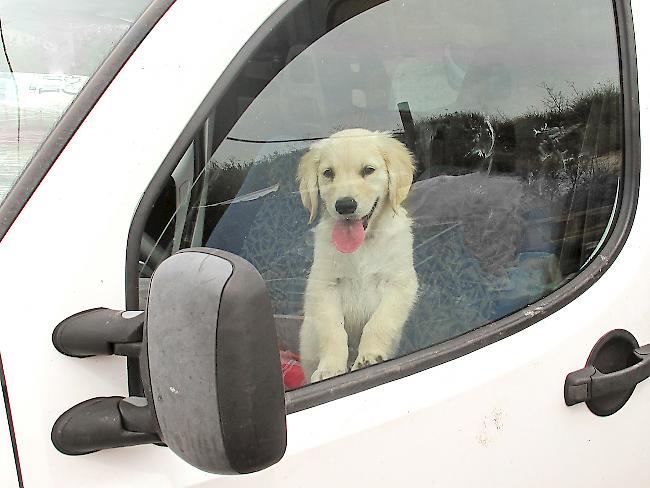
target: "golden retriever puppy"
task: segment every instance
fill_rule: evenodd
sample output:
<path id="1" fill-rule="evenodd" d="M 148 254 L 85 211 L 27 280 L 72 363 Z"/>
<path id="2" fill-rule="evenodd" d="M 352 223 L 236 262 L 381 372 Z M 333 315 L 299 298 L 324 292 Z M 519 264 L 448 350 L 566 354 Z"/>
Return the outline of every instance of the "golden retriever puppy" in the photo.
<path id="1" fill-rule="evenodd" d="M 321 210 L 321 219 L 315 229 L 314 257 L 305 292 L 304 319 L 300 334 L 300 354 L 305 377 L 313 382 L 354 370 L 391 358 L 399 342 L 404 324 L 416 299 L 418 285 L 413 263 L 413 241 L 410 219 L 401 204 L 408 194 L 413 178 L 414 167 L 411 155 L 404 145 L 387 134 L 360 129 L 343 130 L 314 144 L 299 162 L 298 179 L 302 202 L 309 212 L 311 222 Z"/>

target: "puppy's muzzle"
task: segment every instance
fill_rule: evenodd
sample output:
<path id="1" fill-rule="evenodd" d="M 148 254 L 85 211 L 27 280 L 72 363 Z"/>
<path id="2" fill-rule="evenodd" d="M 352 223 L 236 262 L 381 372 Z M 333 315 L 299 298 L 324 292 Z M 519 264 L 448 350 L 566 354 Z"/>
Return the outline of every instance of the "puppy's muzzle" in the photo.
<path id="1" fill-rule="evenodd" d="M 338 213 L 342 215 L 347 215 L 351 214 L 355 212 L 357 208 L 357 202 L 354 198 L 350 197 L 345 197 L 338 199 L 335 203 L 335 208 Z"/>

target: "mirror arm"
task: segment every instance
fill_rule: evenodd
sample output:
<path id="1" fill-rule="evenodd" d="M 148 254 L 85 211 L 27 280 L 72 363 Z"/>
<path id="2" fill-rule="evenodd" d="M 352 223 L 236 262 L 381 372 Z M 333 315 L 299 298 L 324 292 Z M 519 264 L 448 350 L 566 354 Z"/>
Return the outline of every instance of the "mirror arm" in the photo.
<path id="1" fill-rule="evenodd" d="M 145 314 L 141 311 L 119 311 L 102 308 L 96 308 L 79 313 L 67 318 L 57 325 L 52 334 L 52 341 L 57 350 L 65 355 L 79 358 L 102 355 L 120 355 L 132 357 L 139 357 Z"/>
<path id="2" fill-rule="evenodd" d="M 70 455 L 80 455 L 87 454 L 104 449 L 154 443 L 160 443 L 160 438 L 154 429 L 155 421 L 148 406 L 143 398 L 100 397 L 85 401 L 74 406 L 60 416 L 55 423 L 52 430 L 51 438 L 54 445 L 60 452 Z M 143 430 L 134 431 L 130 428 L 137 428 Z"/>
<path id="3" fill-rule="evenodd" d="M 152 409 L 148 406 L 146 398 L 142 397 L 126 397 L 117 404 L 122 418 L 122 422 L 125 429 L 132 432 L 137 432 L 148 433 L 157 435 L 158 427 Z"/>
<path id="4" fill-rule="evenodd" d="M 77 404 L 61 415 L 54 425 L 52 431 L 52 442 L 61 453 L 72 455 L 83 455 L 103 449 L 161 442 L 153 410 L 142 397 L 98 397 Z M 145 314 L 141 311 L 125 312 L 101 308 L 97 308 L 78 313 L 62 321 L 54 330 L 52 336 L 53 343 L 58 351 L 66 355 L 79 358 L 101 355 L 120 355 L 132 357 L 139 357 L 141 349 Z"/>
<path id="5" fill-rule="evenodd" d="M 141 342 L 135 342 L 131 343 L 118 343 L 114 344 L 113 354 L 121 356 L 133 357 L 134 358 L 139 358 L 141 349 Z"/>

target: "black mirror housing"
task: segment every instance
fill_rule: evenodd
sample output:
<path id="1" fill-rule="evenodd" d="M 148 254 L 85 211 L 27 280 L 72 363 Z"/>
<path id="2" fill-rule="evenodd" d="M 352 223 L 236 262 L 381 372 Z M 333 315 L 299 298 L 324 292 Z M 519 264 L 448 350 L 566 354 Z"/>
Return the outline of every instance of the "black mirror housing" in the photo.
<path id="1" fill-rule="evenodd" d="M 155 272 L 152 278 L 143 337 L 141 368 L 148 404 L 153 407 L 160 437 L 175 453 L 189 463 L 205 471 L 224 474 L 249 473 L 271 466 L 282 457 L 286 448 L 286 418 L 282 377 L 276 334 L 270 302 L 263 279 L 252 265 L 238 256 L 222 251 L 204 248 L 196 248 L 180 252 L 164 261 Z"/>

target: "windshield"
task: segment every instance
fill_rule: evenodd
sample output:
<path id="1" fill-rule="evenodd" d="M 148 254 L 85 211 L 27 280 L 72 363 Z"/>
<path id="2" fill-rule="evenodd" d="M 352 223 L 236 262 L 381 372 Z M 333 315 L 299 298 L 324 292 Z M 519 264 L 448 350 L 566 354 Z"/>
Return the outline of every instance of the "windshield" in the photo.
<path id="1" fill-rule="evenodd" d="M 94 72 L 142 12 L 151 0 L 60 0 L 56 2 L 49 0 L 4 0 L 0 9 L 0 41 L 2 48 L 0 55 L 0 203 L 2 202 L 41 144 Z"/>

